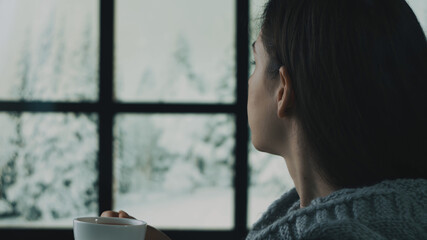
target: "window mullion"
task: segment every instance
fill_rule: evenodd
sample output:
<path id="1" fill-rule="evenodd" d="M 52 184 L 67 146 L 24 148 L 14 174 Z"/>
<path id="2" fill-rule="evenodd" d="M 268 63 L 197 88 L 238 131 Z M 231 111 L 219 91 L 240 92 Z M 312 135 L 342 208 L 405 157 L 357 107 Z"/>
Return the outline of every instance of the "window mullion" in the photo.
<path id="1" fill-rule="evenodd" d="M 113 101 L 113 69 L 114 55 L 113 51 L 114 47 L 114 0 L 100 0 L 100 28 L 99 77 L 99 107 L 98 111 L 99 115 L 99 149 L 98 158 L 99 180 L 98 184 L 99 188 L 99 212 L 109 209 L 112 209 L 113 205 L 112 183 L 113 177 L 113 117 L 114 113 L 112 109 Z"/>
<path id="2" fill-rule="evenodd" d="M 246 111 L 247 97 L 248 60 L 248 46 L 249 38 L 248 34 L 249 6 L 248 0 L 237 0 L 237 17 L 236 26 L 237 32 L 236 40 L 237 80 L 237 98 L 236 123 L 236 152 L 235 175 L 235 227 L 237 234 L 236 239 L 244 239 L 247 231 L 247 219 L 248 187 L 248 149 L 247 145 L 248 139 L 247 115 Z"/>

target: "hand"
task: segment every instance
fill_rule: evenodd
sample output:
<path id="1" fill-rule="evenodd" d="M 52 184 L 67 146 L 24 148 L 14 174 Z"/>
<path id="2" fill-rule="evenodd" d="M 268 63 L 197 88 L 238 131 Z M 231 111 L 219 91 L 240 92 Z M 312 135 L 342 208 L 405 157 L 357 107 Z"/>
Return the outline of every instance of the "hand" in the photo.
<path id="1" fill-rule="evenodd" d="M 135 219 L 135 218 L 129 215 L 124 211 L 120 210 L 119 212 L 114 212 L 116 211 L 107 210 L 109 211 L 104 211 L 101 215 L 101 217 L 111 217 L 126 218 Z"/>
<path id="2" fill-rule="evenodd" d="M 171 240 L 169 237 L 162 232 L 153 227 L 149 225 L 147 225 L 147 229 L 146 233 L 145 240 Z M 121 210 L 118 212 L 117 212 L 109 210 L 108 211 L 104 211 L 101 215 L 101 217 L 114 217 L 125 218 L 136 219 L 125 212 Z"/>

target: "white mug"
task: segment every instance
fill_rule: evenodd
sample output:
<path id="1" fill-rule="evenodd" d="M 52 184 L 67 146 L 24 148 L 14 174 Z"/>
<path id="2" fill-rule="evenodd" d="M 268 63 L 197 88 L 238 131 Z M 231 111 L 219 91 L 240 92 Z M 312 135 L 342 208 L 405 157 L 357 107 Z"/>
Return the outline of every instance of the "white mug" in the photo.
<path id="1" fill-rule="evenodd" d="M 99 217 L 83 217 L 74 219 L 73 224 L 74 240 L 96 240 L 100 239 L 105 240 L 144 240 L 147 227 L 147 223 L 143 221 L 139 220 L 123 218 Z"/>

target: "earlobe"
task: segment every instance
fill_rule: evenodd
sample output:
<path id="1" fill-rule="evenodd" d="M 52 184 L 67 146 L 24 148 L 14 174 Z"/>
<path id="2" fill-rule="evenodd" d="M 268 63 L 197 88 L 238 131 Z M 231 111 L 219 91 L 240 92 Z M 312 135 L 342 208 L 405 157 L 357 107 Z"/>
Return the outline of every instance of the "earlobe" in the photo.
<path id="1" fill-rule="evenodd" d="M 286 109 L 285 105 L 284 96 L 285 92 L 283 87 L 281 83 L 280 85 L 281 85 L 278 92 L 277 99 L 277 114 L 279 118 L 284 118 L 285 116 Z"/>
<path id="2" fill-rule="evenodd" d="M 286 69 L 284 66 L 281 66 L 279 70 L 280 80 L 280 82 L 277 97 L 277 114 L 279 118 L 283 118 L 287 116 L 294 103 L 294 94 L 292 84 L 292 82 Z"/>

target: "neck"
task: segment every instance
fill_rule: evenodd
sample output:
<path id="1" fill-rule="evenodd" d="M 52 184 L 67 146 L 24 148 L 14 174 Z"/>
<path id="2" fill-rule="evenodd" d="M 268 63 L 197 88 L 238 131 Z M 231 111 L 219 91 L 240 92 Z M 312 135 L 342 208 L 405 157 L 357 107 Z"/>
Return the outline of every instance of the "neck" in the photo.
<path id="1" fill-rule="evenodd" d="M 300 208 L 303 208 L 309 206 L 312 200 L 321 197 L 325 197 L 338 189 L 333 188 L 330 184 L 327 184 L 319 174 L 311 169 L 304 169 L 297 175 L 297 179 L 295 180 L 296 188 L 300 198 Z"/>
<path id="2" fill-rule="evenodd" d="M 293 180 L 296 189 L 300 198 L 300 207 L 303 208 L 309 205 L 313 199 L 327 196 L 338 189 L 330 184 L 322 177 L 317 169 L 316 164 L 313 164 L 314 160 L 312 155 L 301 146 L 300 135 L 294 133 L 293 137 L 287 138 L 290 139 L 288 146 L 290 147 L 285 151 L 289 154 L 281 154 L 285 160 L 290 174 Z"/>

